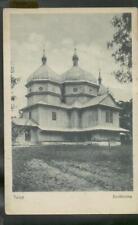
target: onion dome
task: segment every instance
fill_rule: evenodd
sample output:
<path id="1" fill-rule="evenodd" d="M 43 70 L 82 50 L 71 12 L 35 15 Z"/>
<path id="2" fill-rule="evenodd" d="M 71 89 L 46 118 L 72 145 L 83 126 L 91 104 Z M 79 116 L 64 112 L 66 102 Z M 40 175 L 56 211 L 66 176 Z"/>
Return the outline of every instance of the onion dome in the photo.
<path id="1" fill-rule="evenodd" d="M 74 49 L 74 53 L 72 58 L 73 64 L 73 66 L 69 70 L 62 74 L 62 80 L 63 82 L 70 81 L 85 81 L 93 83 L 97 85 L 98 85 L 97 82 L 96 78 L 90 73 L 86 71 L 81 68 L 80 67 L 78 64 L 79 58 L 77 54 L 76 49 Z"/>
<path id="2" fill-rule="evenodd" d="M 56 82 L 60 82 L 60 76 L 50 68 L 47 64 L 47 58 L 45 54 L 45 52 L 43 49 L 42 63 L 40 67 L 32 74 L 31 74 L 27 80 L 27 84 L 28 83 L 32 81 L 47 80 L 55 81 Z"/>

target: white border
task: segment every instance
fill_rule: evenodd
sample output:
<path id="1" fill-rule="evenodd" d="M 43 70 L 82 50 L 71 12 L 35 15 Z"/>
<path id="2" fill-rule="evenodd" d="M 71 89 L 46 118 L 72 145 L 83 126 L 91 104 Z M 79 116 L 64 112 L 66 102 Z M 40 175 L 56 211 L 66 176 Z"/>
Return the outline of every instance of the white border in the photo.
<path id="1" fill-rule="evenodd" d="M 138 121 L 137 117 L 138 113 L 138 91 L 137 87 L 138 83 L 138 68 L 137 64 L 138 54 L 138 29 L 137 8 L 59 8 L 55 9 L 55 8 L 46 9 L 42 8 L 43 9 L 4 9 L 3 17 L 4 21 L 4 34 L 3 38 L 4 42 L 4 110 L 4 126 L 5 148 L 5 205 L 7 214 L 129 214 L 133 214 L 138 213 L 138 166 L 137 168 L 138 162 L 137 140 L 138 132 L 137 128 L 138 126 Z M 12 192 L 12 167 L 11 132 L 11 112 L 10 108 L 11 104 L 10 69 L 10 14 L 29 14 L 56 13 L 60 14 L 65 13 L 84 13 L 120 13 L 122 12 L 128 12 L 132 13 L 132 25 L 133 47 L 132 45 L 133 53 L 133 102 L 134 100 L 133 109 L 133 127 L 134 125 L 133 135 L 134 139 L 133 156 L 134 168 L 133 166 L 134 174 L 134 191 L 130 192 L 61 192 L 32 192 L 18 193 Z M 113 195 L 132 196 L 132 198 L 113 198 Z M 15 197 L 16 195 L 22 198 L 24 199 L 16 199 Z"/>

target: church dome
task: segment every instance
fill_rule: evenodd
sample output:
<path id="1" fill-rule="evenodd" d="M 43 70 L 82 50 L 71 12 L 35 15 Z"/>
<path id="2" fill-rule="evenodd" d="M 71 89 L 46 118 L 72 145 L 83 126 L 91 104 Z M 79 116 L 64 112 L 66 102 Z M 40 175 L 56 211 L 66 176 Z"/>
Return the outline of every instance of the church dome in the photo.
<path id="1" fill-rule="evenodd" d="M 66 72 L 62 74 L 62 80 L 63 82 L 68 81 L 87 81 L 92 83 L 97 84 L 97 79 L 90 73 L 86 71 L 79 67 L 78 63 L 79 59 L 78 55 L 77 57 L 76 48 L 74 54 L 72 58 L 73 64 L 72 68 L 67 71 Z"/>
<path id="2" fill-rule="evenodd" d="M 31 74 L 27 80 L 27 84 L 28 83 L 32 81 L 43 80 L 49 80 L 57 82 L 61 81 L 60 80 L 60 76 L 50 68 L 47 64 L 47 59 L 45 55 L 45 52 L 42 57 L 42 65 L 32 74 Z"/>
<path id="3" fill-rule="evenodd" d="M 78 66 L 76 67 L 77 66 L 73 66 L 72 68 L 67 71 L 63 74 L 62 75 L 62 80 L 65 81 L 87 81 L 92 83 L 97 84 L 97 79 L 95 78 L 94 77 L 92 74 L 84 70 Z"/>

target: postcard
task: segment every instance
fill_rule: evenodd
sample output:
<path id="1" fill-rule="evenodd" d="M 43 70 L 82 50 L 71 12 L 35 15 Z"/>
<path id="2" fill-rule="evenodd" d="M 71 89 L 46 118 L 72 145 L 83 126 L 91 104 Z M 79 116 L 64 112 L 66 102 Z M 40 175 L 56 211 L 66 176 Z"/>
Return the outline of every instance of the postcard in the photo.
<path id="1" fill-rule="evenodd" d="M 5 210 L 7 214 L 132 214 L 138 213 L 138 153 L 137 149 L 138 145 L 137 139 L 138 131 L 138 101 L 138 67 L 137 63 L 138 55 L 138 21 L 137 8 L 41 8 L 39 9 L 4 9 L 3 15 L 4 75 L 4 124 L 5 152 Z"/>

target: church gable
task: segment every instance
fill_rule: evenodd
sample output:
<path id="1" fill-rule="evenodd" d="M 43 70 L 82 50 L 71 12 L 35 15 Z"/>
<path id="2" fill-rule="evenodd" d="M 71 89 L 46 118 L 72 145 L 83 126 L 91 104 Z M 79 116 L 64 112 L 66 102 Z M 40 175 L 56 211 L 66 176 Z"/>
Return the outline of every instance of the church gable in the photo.
<path id="1" fill-rule="evenodd" d="M 117 104 L 111 94 L 109 94 L 99 103 L 102 105 L 104 105 L 114 107 L 119 109 L 119 108 Z"/>

